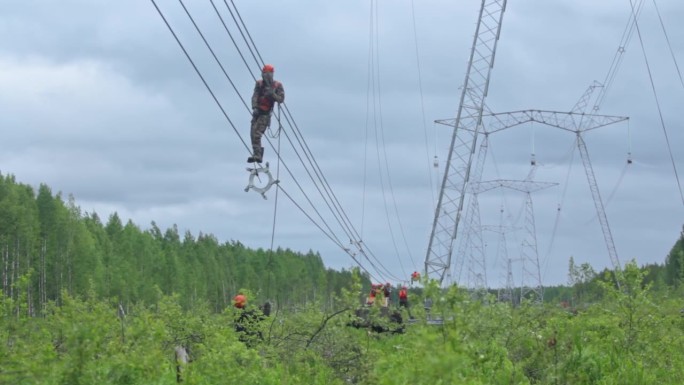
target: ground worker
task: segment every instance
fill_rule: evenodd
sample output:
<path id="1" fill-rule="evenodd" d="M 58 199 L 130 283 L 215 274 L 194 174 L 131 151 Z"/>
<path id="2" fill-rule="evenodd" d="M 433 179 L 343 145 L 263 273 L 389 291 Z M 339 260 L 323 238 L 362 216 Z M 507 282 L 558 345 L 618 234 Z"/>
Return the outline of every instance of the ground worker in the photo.
<path id="1" fill-rule="evenodd" d="M 408 295 L 406 286 L 402 286 L 401 290 L 399 292 L 399 306 L 408 308 L 408 300 L 407 295 Z"/>
<path id="2" fill-rule="evenodd" d="M 391 289 L 391 285 L 388 281 L 383 287 L 384 301 L 384 306 L 387 307 L 389 306 L 390 302 Z"/>
<path id="3" fill-rule="evenodd" d="M 257 309 L 255 308 L 247 309 L 247 296 L 241 293 L 233 298 L 233 306 L 240 310 L 235 316 L 234 324 L 235 330 L 239 335 L 239 340 L 243 342 L 248 346 L 252 346 L 260 340 L 264 340 L 258 324 L 266 317 L 263 312 L 265 305 Z M 270 304 L 269 302 L 267 311 L 270 313 Z"/>
<path id="4" fill-rule="evenodd" d="M 252 154 L 246 161 L 250 163 L 254 162 L 261 163 L 263 159 L 264 149 L 261 145 L 261 138 L 270 124 L 271 113 L 275 102 L 283 103 L 285 96 L 284 89 L 281 83 L 273 79 L 274 67 L 267 63 L 262 70 L 262 79 L 257 81 L 253 92 L 251 104 L 252 104 L 251 136 Z"/>
<path id="5" fill-rule="evenodd" d="M 375 284 L 371 284 L 371 288 L 368 299 L 367 300 L 367 305 L 373 305 L 375 301 L 376 295 L 376 286 Z"/>

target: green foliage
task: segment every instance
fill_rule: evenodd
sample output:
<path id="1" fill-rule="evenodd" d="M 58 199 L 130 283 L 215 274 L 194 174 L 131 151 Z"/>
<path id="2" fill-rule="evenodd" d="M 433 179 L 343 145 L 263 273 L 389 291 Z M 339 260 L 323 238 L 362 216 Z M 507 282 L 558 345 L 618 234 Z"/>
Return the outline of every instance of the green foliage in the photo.
<path id="1" fill-rule="evenodd" d="M 153 221 L 146 231 L 130 221 L 124 223 L 117 213 L 112 213 L 104 225 L 96 213 L 83 214 L 71 196 L 65 203 L 60 194 L 53 195 L 49 187 L 41 184 L 36 195 L 31 187 L 17 183 L 12 176 L 0 175 L 0 255 L 3 268 L 0 272 L 1 291 L 16 300 L 20 294 L 15 288 L 18 278 L 33 270 L 27 287 L 28 311 L 35 316 L 52 301 L 60 301 L 63 290 L 72 296 L 84 296 L 91 288 L 100 299 L 114 299 L 127 311 L 137 303 L 154 304 L 159 297 L 158 290 L 165 295 L 178 294 L 178 301 L 185 310 L 204 304 L 214 313 L 221 313 L 240 288 L 251 288 L 250 300 L 254 303 L 270 300 L 286 306 L 309 302 L 331 307 L 334 299 L 350 282 L 351 272 L 326 270 L 321 255 L 312 251 L 303 254 L 286 249 L 268 250 L 250 250 L 238 242 L 221 243 L 213 236 L 200 233 L 197 237 L 188 232 L 181 237 L 175 225 L 163 232 Z"/>
<path id="2" fill-rule="evenodd" d="M 432 317 L 443 316 L 443 325 L 428 325 L 420 309 L 412 309 L 418 321 L 408 325 L 405 334 L 379 334 L 346 326 L 352 316 L 352 309 L 342 307 L 362 294 L 348 290 L 335 301 L 336 311 L 320 310 L 325 307 L 315 302 L 291 308 L 282 308 L 252 326 L 263 335 L 245 344 L 233 325 L 240 310 L 230 307 L 216 314 L 205 301 L 186 311 L 178 294 L 167 296 L 158 291 L 153 305 L 135 304 L 126 312 L 118 302 L 101 300 L 93 293 L 80 300 L 63 291 L 60 301 L 49 303 L 40 317 L 30 316 L 28 295 L 0 296 L 0 383 L 27 384 L 176 384 L 175 346 L 188 348 L 191 362 L 181 365 L 183 382 L 187 384 L 239 383 L 244 384 L 471 384 L 676 384 L 684 382 L 684 319 L 680 314 L 681 300 L 666 293 L 652 294 L 650 284 L 644 284 L 645 273 L 632 262 L 625 265 L 619 287 L 602 280 L 604 298 L 592 305 L 571 311 L 555 306 L 544 306 L 527 302 L 517 306 L 472 298 L 472 293 L 456 287 L 443 290 L 427 281 L 425 293 L 433 300 Z M 27 275 L 19 278 L 13 291 L 25 293 L 31 277 Z M 360 275 L 353 274 L 353 288 L 360 289 Z"/>
<path id="3" fill-rule="evenodd" d="M 321 255 L 312 251 L 303 254 L 287 250 L 250 250 L 238 242 L 221 243 L 212 235 L 179 234 L 176 226 L 163 231 L 153 222 L 147 231 L 113 213 L 103 225 L 96 213 L 82 214 L 71 196 L 66 202 L 42 184 L 37 191 L 16 182 L 13 176 L 0 176 L 0 246 L 2 262 L 0 297 L 0 384 L 175 384 L 179 370 L 184 384 L 472 384 L 684 384 L 684 318 L 681 314 L 681 283 L 684 276 L 684 240 L 680 237 L 662 267 L 655 264 L 639 268 L 633 260 L 621 271 L 596 273 L 590 265 L 569 263 L 570 287 L 559 287 L 546 291 L 544 305 L 524 301 L 518 306 L 496 302 L 493 295 L 469 292 L 456 286 L 445 289 L 424 277 L 421 288 L 411 290 L 411 314 L 415 317 L 402 334 L 379 333 L 347 326 L 355 319 L 354 310 L 364 301 L 370 281 L 356 269 L 341 272 L 325 269 Z M 248 312 L 267 299 L 276 304 L 270 317 L 256 317 L 247 324 L 251 334 L 236 331 L 236 321 L 242 311 L 230 306 L 231 297 L 241 291 L 249 297 Z M 391 326 L 378 302 L 369 309 L 369 319 L 379 326 Z M 189 351 L 190 363 L 177 363 L 173 350 L 182 347 Z M 441 326 L 428 323 L 426 319 L 442 319 Z M 558 301 L 568 301 L 570 308 L 557 306 Z"/>
<path id="4" fill-rule="evenodd" d="M 668 284 L 680 287 L 684 282 L 684 224 L 679 238 L 666 258 L 665 265 L 665 277 Z"/>

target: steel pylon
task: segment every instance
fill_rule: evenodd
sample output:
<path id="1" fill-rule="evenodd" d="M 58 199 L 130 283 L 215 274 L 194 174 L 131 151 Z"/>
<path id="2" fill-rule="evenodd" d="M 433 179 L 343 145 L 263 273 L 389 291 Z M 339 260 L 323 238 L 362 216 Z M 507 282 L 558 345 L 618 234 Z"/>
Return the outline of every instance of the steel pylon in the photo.
<path id="1" fill-rule="evenodd" d="M 441 283 L 450 267 L 454 241 L 458 232 L 458 227 L 463 209 L 466 186 L 470 178 L 471 166 L 479 132 L 482 126 L 482 118 L 487 94 L 503 17 L 507 0 L 482 0 L 479 16 L 456 117 L 448 155 L 425 260 L 425 276 L 436 279 Z"/>

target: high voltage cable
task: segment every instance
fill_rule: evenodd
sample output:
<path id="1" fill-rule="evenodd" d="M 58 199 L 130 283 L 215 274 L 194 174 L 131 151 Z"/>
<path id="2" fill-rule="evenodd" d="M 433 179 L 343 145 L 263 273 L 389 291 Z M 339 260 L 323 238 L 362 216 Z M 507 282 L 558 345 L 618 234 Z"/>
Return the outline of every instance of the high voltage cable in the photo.
<path id="1" fill-rule="evenodd" d="M 652 0 L 657 13 L 660 23 L 662 29 L 672 58 L 681 84 L 684 88 L 684 80 L 681 73 L 679 65 L 671 45 L 670 40 L 661 15 L 655 0 Z M 684 203 L 684 195 L 682 195 L 682 189 L 679 178 L 677 174 L 677 170 L 673 159 L 673 166 L 675 174 L 679 188 L 683 203 Z M 668 149 L 669 147 L 669 140 L 668 142 Z M 672 159 L 672 155 L 670 152 L 671 157 Z"/>
<path id="2" fill-rule="evenodd" d="M 634 27 L 641 12 L 644 0 L 639 0 L 636 12 L 632 11 L 624 30 L 617 50 L 613 58 L 603 83 L 603 87 L 599 92 L 593 110 L 598 111 L 609 88 L 611 87 L 624 56 L 625 49 L 630 41 L 634 31 Z"/>
<path id="3" fill-rule="evenodd" d="M 682 204 L 684 205 L 684 194 L 673 155 L 670 142 L 661 108 L 651 69 L 650 66 L 639 26 L 635 15 L 635 25 L 648 74 L 651 87 L 654 96 L 662 129 L 666 142 L 669 155 L 675 176 Z M 630 4 L 632 7 L 632 11 L 634 14 L 634 7 L 632 1 L 630 0 Z"/>
<path id="4" fill-rule="evenodd" d="M 257 80 L 253 73 L 251 71 L 249 65 L 241 51 L 240 51 L 236 41 L 235 40 L 229 30 L 224 20 L 219 11 L 215 5 L 214 0 L 210 0 L 210 1 L 226 32 L 229 36 L 239 54 L 242 59 L 243 62 L 248 69 L 248 70 L 250 74 L 254 80 L 255 81 Z"/>
<path id="5" fill-rule="evenodd" d="M 248 111 L 250 110 L 243 98 L 226 72 L 224 67 L 214 52 L 210 45 L 197 25 L 194 20 L 194 19 L 185 6 L 182 0 L 179 0 L 179 2 L 183 8 L 186 14 L 193 24 L 196 30 L 202 39 L 214 58 L 228 80 L 233 87 L 236 92 Z M 319 215 L 323 221 L 322 216 Z M 332 231 L 328 226 L 329 230 Z M 290 175 L 294 178 L 292 174 Z M 240 54 L 242 56 L 241 51 Z"/>
<path id="6" fill-rule="evenodd" d="M 378 118 L 374 120 L 375 124 L 374 127 L 376 148 L 376 152 L 378 163 L 379 178 L 380 182 L 383 200 L 383 205 L 390 235 L 391 241 L 400 264 L 404 276 L 407 275 L 399 258 L 399 253 L 389 215 L 387 200 L 385 189 L 380 156 L 380 142 L 378 139 L 378 121 L 382 137 L 383 152 L 385 149 L 382 104 L 380 85 L 380 73 L 379 34 L 379 20 L 378 1 L 370 2 L 375 4 L 374 23 L 374 28 L 371 32 L 371 45 L 375 37 L 374 64 L 374 84 L 373 91 L 374 117 Z M 385 154 L 385 162 L 388 180 L 389 180 L 389 170 L 387 166 L 386 151 Z M 378 109 L 376 115 L 375 110 L 376 104 Z M 377 93 L 375 93 L 376 87 L 377 84 Z"/>
<path id="7" fill-rule="evenodd" d="M 322 220 L 326 223 L 326 227 L 332 232 L 332 228 L 331 230 L 328 224 L 325 222 L 320 214 L 306 194 L 301 186 L 298 182 L 296 182 L 296 179 L 292 173 L 286 165 L 286 168 L 290 174 L 292 178 L 293 178 L 304 195 L 314 209 Z M 247 44 L 250 51 L 257 64 L 259 64 L 259 62 L 256 57 L 255 54 L 259 56 L 259 59 L 261 59 L 261 55 L 259 54 L 258 50 L 255 45 L 253 51 L 251 47 L 250 48 L 250 44 L 245 37 L 244 33 L 242 33 L 242 29 L 238 24 L 238 28 L 239 28 L 245 42 Z M 295 150 L 295 152 L 299 158 L 302 163 L 304 164 L 304 163 L 299 153 L 294 145 L 294 144 L 287 133 L 288 132 L 284 130 L 286 137 Z M 238 22 L 234 15 L 232 11 L 226 2 L 224 1 L 230 12 L 233 17 L 234 22 L 237 24 Z M 320 189 L 315 183 L 315 181 L 311 175 L 308 170 L 306 170 L 312 180 L 313 180 L 316 187 L 321 195 L 323 195 L 323 194 Z M 333 210 L 330 206 L 330 205 L 326 200 L 326 203 L 331 211 L 333 211 Z M 246 27 L 243 22 L 243 26 L 248 35 L 249 35 L 249 34 Z M 242 53 L 240 51 L 239 46 L 238 48 L 236 44 L 236 48 L 240 53 L 242 57 Z M 253 42 L 250 35 L 250 39 L 251 44 L 255 44 Z M 239 16 L 239 14 L 236 8 L 236 12 Z M 240 21 L 242 22 L 242 20 L 240 17 Z M 260 65 L 263 65 L 263 61 L 262 59 L 262 64 Z M 278 117 L 278 121 L 280 122 L 280 120 Z M 287 121 L 287 117 L 286 115 L 286 119 Z M 235 7 L 234 3 L 233 6 Z M 339 218 L 338 221 L 339 223 Z"/>
<path id="8" fill-rule="evenodd" d="M 241 94 L 226 71 L 224 67 L 209 44 L 204 35 L 196 23 L 194 19 L 184 4 L 183 0 L 179 0 L 179 2 L 188 17 L 208 49 L 219 66 L 236 93 L 238 94 L 240 100 L 241 100 L 248 111 L 251 111 Z"/>
<path id="9" fill-rule="evenodd" d="M 346 228 L 347 234 L 354 233 L 355 231 L 352 226 L 350 230 L 350 222 L 348 218 L 342 209 L 340 204 L 336 197 L 329 186 L 315 160 L 311 154 L 310 156 L 310 150 L 306 144 L 303 140 L 303 136 L 301 139 L 297 135 L 301 136 L 299 129 L 294 122 L 294 120 L 291 115 L 291 114 L 286 105 L 285 104 L 285 109 L 286 113 L 285 117 L 290 126 L 294 128 L 294 132 L 297 140 L 300 144 L 304 150 L 305 155 L 311 164 L 315 166 L 314 171 L 320 182 L 326 192 L 325 194 L 321 191 L 313 176 L 309 172 L 307 168 L 307 172 L 319 191 L 325 202 L 340 225 Z M 278 155 L 279 159 L 283 161 L 283 165 L 300 189 L 300 190 L 310 204 L 321 220 L 329 230 L 332 234 L 332 230 L 330 227 L 320 214 L 313 204 L 304 190 L 301 186 L 296 180 L 293 174 L 284 162 L 284 161 L 280 156 L 278 151 L 276 151 L 277 156 Z M 249 46 L 250 44 L 241 29 L 240 30 L 242 35 L 252 54 L 253 57 L 258 64 L 258 61 L 254 53 L 255 51 L 261 60 L 261 57 L 255 45 L 253 50 Z M 322 229 L 311 216 L 307 214 L 305 210 L 299 205 L 295 202 L 289 194 L 286 194 L 291 201 L 313 222 L 318 227 L 322 230 Z M 239 13 L 236 7 L 235 12 L 242 23 L 245 31 L 249 37 L 249 40 L 253 46 L 254 45 L 253 41 Z M 287 131 L 284 131 L 288 140 L 293 147 L 295 152 L 304 165 L 304 162 L 301 158 L 301 156 L 287 134 Z M 360 251 L 364 256 L 378 272 L 381 275 L 379 268 L 369 259 L 367 253 L 362 250 Z M 237 45 L 233 39 L 235 47 L 243 58 L 243 61 L 248 68 L 249 69 L 240 49 Z M 371 252 L 371 255 L 378 263 L 381 266 L 391 275 L 391 274 L 379 261 Z M 226 2 L 224 1 L 226 5 L 231 13 L 236 24 L 239 23 L 238 22 L 230 8 Z M 344 250 L 349 253 L 349 250 L 343 247 L 339 239 L 335 242 Z M 330 206 L 330 202 L 325 199 L 326 193 L 331 201 L 332 200 L 333 207 Z M 213 51 L 208 43 L 205 39 L 205 43 L 210 50 Z M 206 82 L 204 82 L 206 86 L 213 95 L 213 93 L 210 88 Z M 215 58 L 220 66 L 220 60 L 214 55 Z M 335 237 L 334 234 L 332 236 L 324 231 L 324 233 L 330 237 Z M 155 2 L 155 6 L 158 10 L 162 16 L 161 12 Z M 244 100 L 236 89 L 236 92 L 240 98 Z M 225 25 L 226 32 L 230 35 L 229 31 Z M 219 18 L 223 21 L 223 18 L 219 14 Z M 360 244 L 360 242 L 356 240 L 355 244 Z M 190 59 L 189 55 L 186 52 L 186 56 Z M 186 12 L 190 18 L 190 16 L 186 8 Z M 359 261 L 354 258 L 358 265 Z M 362 265 L 360 265 L 363 269 L 367 271 Z M 196 70 L 201 77 L 199 70 Z M 224 115 L 228 118 L 227 114 L 225 112 Z M 170 26 L 167 22 L 167 25 L 170 29 Z M 269 142 L 270 144 L 270 139 L 266 138 Z M 339 217 L 335 215 L 336 211 Z M 214 10 L 217 11 L 217 10 L 214 6 Z M 195 28 L 199 31 L 200 33 L 199 28 Z M 244 145 L 249 149 L 246 144 Z M 233 2 L 233 8 L 235 6 Z M 240 28 L 239 24 L 237 28 Z M 220 106 L 216 98 L 215 99 Z M 353 238 L 353 234 L 350 238 Z M 176 40 L 180 43 L 178 39 Z M 370 250 L 367 251 L 370 253 Z M 234 130 L 235 128 L 233 124 Z"/>
<path id="10" fill-rule="evenodd" d="M 346 232 L 350 238 L 354 238 L 348 234 L 354 231 L 352 226 L 350 230 L 349 225 L 350 221 L 346 216 L 335 196 L 317 164 L 303 138 L 286 104 L 285 109 L 286 113 L 285 118 L 289 125 L 295 129 L 293 131 L 297 140 L 302 148 L 304 149 L 305 155 L 311 164 L 315 165 L 314 170 L 329 199 L 333 201 L 334 208 L 331 207 L 329 202 L 324 199 L 325 202 L 337 220 L 342 226 L 346 228 Z M 238 25 L 238 21 L 226 3 L 226 5 L 231 13 L 234 21 L 239 28 L 245 42 L 248 46 L 253 57 L 258 63 L 255 53 L 258 55 L 263 65 L 263 61 L 259 52 L 250 35 L 248 30 L 237 9 L 232 1 L 231 2 L 235 10 L 235 14 L 237 14 L 239 19 L 242 24 L 242 28 Z M 325 221 L 315 207 L 299 184 L 297 183 L 301 191 L 317 213 L 323 222 Z M 305 164 L 296 148 L 287 134 L 287 131 L 284 131 L 288 140 L 293 147 L 302 164 Z M 314 178 L 307 169 L 309 176 L 316 186 L 321 196 L 325 198 Z M 287 166 L 283 163 L 288 172 L 295 181 L 297 180 Z M 364 255 L 377 270 L 377 267 L 368 258 L 364 253 Z M 249 43 L 242 30 L 243 28 L 249 39 Z M 250 42 L 254 47 L 253 51 L 250 46 Z M 326 222 L 326 227 L 332 231 Z M 240 51 L 239 47 L 236 44 L 236 49 Z M 335 216 L 336 211 L 340 217 Z M 386 270 L 379 261 L 377 262 Z M 377 260 L 377 259 L 373 254 L 372 256 Z M 341 216 L 343 220 L 340 219 Z"/>
<path id="11" fill-rule="evenodd" d="M 372 44 L 373 16 L 373 1 L 369 2 L 371 11 L 370 13 L 369 30 L 368 55 L 367 72 L 366 103 L 366 112 L 364 130 L 364 150 L 363 173 L 363 185 L 361 203 L 361 234 L 363 234 L 365 219 L 366 181 L 367 183 L 367 170 L 368 138 L 368 134 L 370 115 L 370 107 L 371 87 L 374 87 L 374 82 L 371 77 L 375 75 L 372 70 L 372 50 L 373 44 Z M 375 112 L 373 115 L 373 119 L 375 119 Z M 375 108 L 375 104 L 373 104 L 373 108 Z"/>
<path id="12" fill-rule="evenodd" d="M 378 160 L 379 174 L 383 200 L 384 208 L 391 240 L 397 256 L 396 257 L 404 276 L 408 275 L 402 263 L 390 217 L 387 199 L 387 194 L 385 189 L 382 164 L 380 152 L 380 146 L 381 142 L 378 138 L 378 126 L 379 124 L 382 141 L 382 152 L 384 157 L 385 169 L 387 176 L 387 181 L 391 196 L 395 214 L 406 249 L 415 269 L 415 266 L 400 218 L 393 189 L 387 156 L 384 132 L 381 93 L 380 88 L 379 39 L 378 2 L 371 2 L 369 40 L 369 78 L 372 82 L 373 104 L 376 150 Z M 366 144 L 368 139 L 366 134 Z"/>
<path id="13" fill-rule="evenodd" d="M 348 249 L 343 246 L 339 241 L 329 234 L 324 231 L 299 205 L 283 187 L 279 183 L 276 187 L 284 193 L 304 214 L 311 222 L 315 225 L 332 241 L 336 244 L 342 249 L 346 251 L 362 270 L 366 272 L 371 278 L 375 276 L 369 271 L 356 259 L 355 255 L 351 254 Z"/>
<path id="14" fill-rule="evenodd" d="M 231 4 L 232 4 L 236 14 L 237 14 L 240 21 L 240 23 L 238 23 L 230 8 L 225 0 L 223 0 L 237 26 L 247 45 L 251 52 L 252 51 L 245 35 L 240 27 L 241 23 L 244 28 L 245 32 L 249 38 L 249 40 L 254 48 L 258 57 L 259 55 L 259 60 L 261 61 L 261 65 L 265 64 L 252 38 L 247 29 L 246 25 L 242 19 L 237 8 L 232 0 L 231 0 Z M 251 54 L 254 56 L 254 53 Z M 255 58 L 256 61 L 256 57 Z"/>
<path id="15" fill-rule="evenodd" d="M 652 0 L 657 13 L 660 23 L 662 29 L 664 34 L 667 45 L 677 71 L 680 82 L 684 88 L 684 80 L 681 73 L 677 60 L 671 45 L 661 14 L 655 0 Z"/>
<path id="16" fill-rule="evenodd" d="M 431 161 L 429 153 L 429 148 L 428 133 L 426 123 L 426 118 L 424 100 L 422 79 L 420 57 L 418 42 L 414 0 L 411 0 L 411 10 L 415 48 L 419 90 L 420 96 L 422 120 L 424 134 L 425 146 L 430 187 L 432 203 L 432 207 L 436 207 L 435 197 L 434 197 L 432 173 L 431 166 L 430 168 Z"/>
<path id="17" fill-rule="evenodd" d="M 185 55 L 198 75 L 224 116 L 226 118 L 238 137 L 245 147 L 245 148 L 249 150 L 249 147 L 242 137 L 225 110 L 203 76 L 185 48 L 168 22 L 154 0 L 151 0 L 155 8 Z"/>
<path id="18" fill-rule="evenodd" d="M 230 13 L 242 36 L 244 41 L 257 64 L 258 65 L 263 65 L 264 63 L 258 50 L 252 39 L 244 22 L 239 14 L 239 12 L 232 1 L 231 2 L 235 10 L 235 14 L 233 12 L 230 8 L 225 0 L 224 2 Z M 232 34 L 231 36 L 226 26 L 226 31 L 229 35 L 233 41 L 236 48 L 240 54 L 243 59 L 243 61 L 249 70 L 249 67 L 244 58 L 240 49 L 237 45 L 232 38 Z M 304 163 L 301 157 L 294 146 L 294 145 L 290 139 L 290 142 L 295 150 L 295 151 L 302 162 L 304 165 Z M 316 186 L 319 191 L 319 193 L 323 194 L 320 189 L 316 184 Z M 240 21 L 239 23 L 235 16 L 236 13 Z M 246 33 L 249 38 L 249 42 L 245 34 Z M 286 111 L 289 115 L 289 112 L 286 106 Z M 309 176 L 313 179 L 313 178 L 309 172 Z M 243 25 L 240 28 L 240 22 Z M 255 47 L 252 50 L 252 44 Z M 280 117 L 278 117 L 278 121 L 280 122 Z M 219 12 L 215 7 L 215 11 Z M 243 28 L 245 32 L 243 34 Z M 259 59 L 256 59 L 258 55 Z M 221 18 L 221 19 L 223 23 L 223 19 Z M 255 77 L 252 75 L 253 79 Z M 295 176 L 291 175 L 293 178 Z M 305 194 L 303 190 L 301 191 Z M 328 205 L 330 209 L 330 205 L 328 204 Z M 289 121 L 288 119 L 288 123 L 290 123 Z M 258 62 L 261 61 L 261 63 Z M 287 121 L 287 115 L 286 118 Z M 292 124 L 289 125 L 292 126 Z M 301 146 L 301 140 L 300 143 Z M 251 75 L 251 70 L 250 73 Z M 308 159 L 308 154 L 307 157 Z M 319 179 L 320 181 L 320 176 Z"/>
<path id="19" fill-rule="evenodd" d="M 326 200 L 326 203 L 333 213 L 338 212 L 336 213 L 345 219 L 344 221 L 337 220 L 346 228 L 348 232 L 352 232 L 349 225 L 351 223 L 346 216 L 335 196 L 321 172 L 312 154 L 292 116 L 286 104 L 284 104 L 286 113 L 285 119 L 293 130 L 295 137 L 302 148 L 308 161 L 314 166 L 314 172 L 327 194 L 329 199 L 333 202 L 334 210 Z M 265 64 L 249 32 L 234 3 L 231 1 L 238 17 L 237 19 L 228 5 L 224 0 L 232 16 L 234 21 L 240 30 L 244 40 L 257 64 L 261 61 L 261 65 Z M 321 194 L 325 199 L 325 197 L 316 183 L 314 178 L 307 169 L 307 172 Z M 289 140 L 303 165 L 305 164 L 291 140 Z M 243 24 L 241 28 L 239 24 Z M 260 57 L 257 60 L 256 56 Z M 245 32 L 242 32 L 243 28 Z"/>
<path id="20" fill-rule="evenodd" d="M 190 62 L 200 78 L 216 103 L 219 107 L 223 113 L 225 117 L 231 125 L 238 136 L 247 150 L 249 148 L 238 131 L 223 107 L 207 82 L 202 74 L 199 70 L 178 37 L 169 23 L 163 13 L 159 8 L 154 0 L 151 0 L 154 6 L 171 33 L 187 58 Z M 320 226 L 312 220 L 316 224 L 320 229 Z M 312 218 L 305 213 L 310 219 Z M 289 197 L 289 194 L 285 194 Z M 327 235 L 329 234 L 323 232 Z M 345 248 L 342 246 L 343 250 Z M 302 208 L 298 205 L 297 206 L 301 208 Z"/>

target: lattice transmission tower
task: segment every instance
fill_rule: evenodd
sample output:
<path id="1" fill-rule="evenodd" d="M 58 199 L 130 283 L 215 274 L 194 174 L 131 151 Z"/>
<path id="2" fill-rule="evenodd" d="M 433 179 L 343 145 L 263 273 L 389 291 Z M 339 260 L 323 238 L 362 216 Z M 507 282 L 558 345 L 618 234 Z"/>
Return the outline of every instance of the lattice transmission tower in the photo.
<path id="1" fill-rule="evenodd" d="M 449 150 L 425 259 L 425 275 L 442 283 L 446 275 L 450 274 L 454 242 L 460 232 L 459 227 L 469 183 L 480 181 L 481 170 L 475 169 L 475 175 L 470 175 L 479 135 L 483 132 L 489 134 L 529 122 L 538 122 L 575 133 L 576 139 L 610 259 L 615 271 L 620 270 L 620 264 L 588 152 L 582 134 L 587 131 L 626 120 L 626 117 L 600 115 L 586 112 L 593 91 L 603 85 L 594 81 L 570 112 L 531 110 L 497 113 L 485 112 L 485 99 L 487 95 L 504 13 L 507 0 L 482 0 L 477 24 L 457 113 L 455 119 L 435 121 L 453 127 Z M 482 281 L 476 283 L 477 287 L 486 284 L 486 274 L 481 274 Z M 471 204 L 474 210 L 478 209 L 477 198 Z M 480 241 L 467 240 L 466 245 L 476 244 Z M 483 257 L 479 256 L 478 264 L 482 264 Z M 465 256 L 459 253 L 462 263 Z M 478 157 L 484 159 L 485 155 L 481 153 Z M 483 124 L 486 117 L 488 124 Z"/>
<path id="2" fill-rule="evenodd" d="M 535 220 L 531 193 L 558 185 L 558 183 L 541 182 L 537 182 L 529 180 L 494 180 L 492 181 L 485 181 L 471 184 L 470 190 L 474 193 L 470 201 L 476 201 L 479 194 L 491 190 L 499 188 L 510 189 L 525 193 L 525 207 L 524 226 L 525 234 L 521 245 L 520 260 L 522 264 L 521 289 L 520 294 L 521 298 L 527 298 L 535 302 L 541 302 L 543 298 L 543 288 L 537 248 L 537 242 Z M 469 274 L 483 274 L 482 270 L 473 272 L 469 271 Z M 480 232 L 484 227 L 475 229 Z"/>
<path id="3" fill-rule="evenodd" d="M 425 274 L 442 282 L 450 268 L 454 241 L 458 232 L 458 226 L 463 208 L 467 182 L 469 181 L 474 151 L 482 124 L 482 118 L 487 94 L 503 17 L 507 0 L 482 0 L 479 15 L 455 122 L 448 155 L 425 260 Z"/>
<path id="4" fill-rule="evenodd" d="M 486 141 L 490 135 L 503 130 L 531 122 L 541 123 L 546 126 L 558 128 L 575 134 L 577 147 L 580 153 L 586 175 L 610 260 L 614 269 L 619 272 L 621 267 L 601 196 L 583 135 L 585 132 L 628 120 L 628 117 L 618 116 L 602 115 L 584 112 L 593 91 L 602 85 L 593 82 L 570 112 L 542 110 L 526 110 L 498 113 L 487 112 L 482 115 L 482 120 L 477 130 L 483 132 Z M 456 127 L 458 120 L 454 119 L 436 120 L 440 124 Z M 469 170 L 472 165 L 472 157 L 466 166 Z M 468 258 L 465 254 L 459 253 L 458 258 Z M 454 217 L 457 223 L 460 219 L 460 214 Z M 616 284 L 620 286 L 619 280 L 616 275 Z M 473 236 L 468 233 L 462 236 L 469 237 Z M 428 250 L 428 259 L 431 255 L 430 249 Z M 463 188 L 464 193 L 471 189 Z M 476 175 L 481 176 L 481 169 Z M 465 199 L 465 194 L 462 194 L 461 199 Z M 454 227 L 458 229 L 458 222 Z M 450 261 L 452 256 L 445 260 Z"/>

